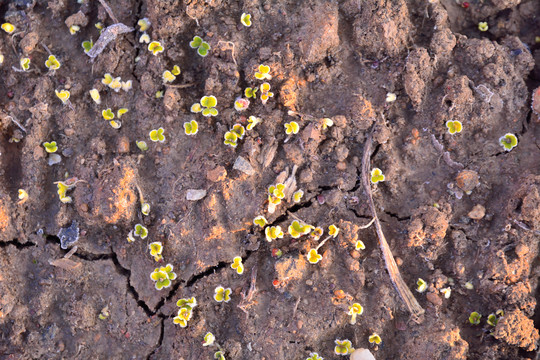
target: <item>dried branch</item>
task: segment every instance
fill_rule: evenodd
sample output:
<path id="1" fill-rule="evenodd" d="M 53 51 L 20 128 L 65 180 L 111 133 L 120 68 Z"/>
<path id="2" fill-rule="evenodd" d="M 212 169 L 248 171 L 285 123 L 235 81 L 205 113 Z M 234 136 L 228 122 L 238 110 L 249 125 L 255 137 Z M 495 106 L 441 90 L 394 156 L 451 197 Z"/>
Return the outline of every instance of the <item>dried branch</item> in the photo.
<path id="1" fill-rule="evenodd" d="M 94 58 L 101 54 L 107 45 L 112 41 L 116 39 L 118 35 L 125 33 L 131 32 L 135 30 L 134 28 L 127 26 L 121 23 L 116 23 L 109 26 L 102 31 L 100 36 L 92 48 L 86 53 L 89 57 Z"/>
<path id="2" fill-rule="evenodd" d="M 251 281 L 249 289 L 247 293 L 247 296 L 245 291 L 241 293 L 242 299 L 240 303 L 236 306 L 239 308 L 245 313 L 246 313 L 246 317 L 249 315 L 248 310 L 251 306 L 253 306 L 256 302 L 253 298 L 255 294 L 256 290 L 257 265 L 252 269 L 251 276 Z"/>

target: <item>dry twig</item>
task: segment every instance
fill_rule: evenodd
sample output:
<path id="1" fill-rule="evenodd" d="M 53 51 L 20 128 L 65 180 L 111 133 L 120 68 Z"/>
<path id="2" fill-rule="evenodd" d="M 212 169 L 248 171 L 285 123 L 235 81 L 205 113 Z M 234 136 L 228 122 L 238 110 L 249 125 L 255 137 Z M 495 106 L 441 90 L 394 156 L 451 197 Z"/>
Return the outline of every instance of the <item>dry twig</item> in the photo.
<path id="1" fill-rule="evenodd" d="M 240 303 L 236 306 L 239 308 L 246 314 L 246 318 L 249 314 L 248 309 L 256 303 L 256 302 L 253 298 L 255 294 L 256 290 L 257 265 L 252 269 L 251 276 L 251 281 L 249 289 L 247 293 L 247 296 L 245 291 L 241 293 L 242 299 Z"/>

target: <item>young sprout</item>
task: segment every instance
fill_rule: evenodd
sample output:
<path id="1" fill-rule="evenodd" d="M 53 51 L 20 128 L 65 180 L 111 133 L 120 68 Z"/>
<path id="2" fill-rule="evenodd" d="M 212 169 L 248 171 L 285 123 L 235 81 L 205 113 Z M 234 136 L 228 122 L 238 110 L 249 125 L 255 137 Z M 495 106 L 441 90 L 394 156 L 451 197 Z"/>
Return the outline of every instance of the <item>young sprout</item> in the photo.
<path id="1" fill-rule="evenodd" d="M 51 70 L 55 70 L 59 69 L 61 65 L 57 59 L 54 55 L 50 55 L 46 61 L 45 64 L 46 67 Z"/>
<path id="2" fill-rule="evenodd" d="M 489 27 L 488 26 L 487 22 L 479 22 L 478 25 L 478 29 L 483 32 L 487 31 Z"/>
<path id="3" fill-rule="evenodd" d="M 266 83 L 261 84 L 260 88 L 261 92 L 261 100 L 264 106 L 265 103 L 266 104 L 269 99 L 269 98 L 274 96 L 273 92 L 270 92 L 270 84 L 265 82 Z"/>
<path id="4" fill-rule="evenodd" d="M 250 102 L 249 100 L 244 98 L 238 97 L 235 101 L 234 106 L 235 110 L 240 112 L 246 110 L 249 106 Z"/>
<path id="5" fill-rule="evenodd" d="M 318 241 L 323 234 L 324 232 L 323 228 L 319 227 L 315 227 L 311 233 L 310 236 L 314 239 L 312 240 Z"/>
<path id="6" fill-rule="evenodd" d="M 90 95 L 93 100 L 96 104 L 101 104 L 101 100 L 100 95 L 98 90 L 94 88 L 94 89 L 89 90 Z"/>
<path id="7" fill-rule="evenodd" d="M 81 43 L 82 48 L 83 48 L 85 53 L 87 53 L 93 48 L 93 44 L 94 45 L 92 40 L 86 40 Z"/>
<path id="8" fill-rule="evenodd" d="M 259 79 L 260 80 L 266 80 L 264 79 L 271 80 L 272 78 L 273 77 L 269 74 L 270 70 L 270 67 L 266 65 L 261 64 L 260 66 L 259 64 L 258 70 L 259 71 L 255 72 L 255 78 Z M 262 88 L 261 91 L 263 91 Z"/>
<path id="9" fill-rule="evenodd" d="M 15 26 L 10 23 L 8 23 L 6 22 L 1 25 L 2 30 L 9 34 L 13 33 L 15 30 Z"/>
<path id="10" fill-rule="evenodd" d="M 426 291 L 428 286 L 426 282 L 423 279 L 419 278 L 416 283 L 417 285 L 416 291 L 420 293 L 422 293 Z"/>
<path id="11" fill-rule="evenodd" d="M 64 182 L 59 181 L 54 183 L 57 184 L 59 198 L 62 203 L 70 203 L 72 202 L 72 198 L 66 195 L 68 190 L 70 190 L 80 181 L 75 178 L 72 178 L 68 179 Z"/>
<path id="12" fill-rule="evenodd" d="M 132 89 L 132 80 L 127 80 L 129 81 L 121 82 L 121 86 L 122 90 L 126 91 L 126 92 Z"/>
<path id="13" fill-rule="evenodd" d="M 268 190 L 270 195 L 272 195 L 277 198 L 279 199 L 283 199 L 285 196 L 284 192 L 285 188 L 285 185 L 281 183 L 279 183 L 274 186 L 275 185 L 271 185 Z"/>
<path id="14" fill-rule="evenodd" d="M 128 243 L 129 241 L 130 243 L 135 241 L 136 240 L 133 234 L 133 230 L 131 230 L 128 234 L 127 239 Z"/>
<path id="15" fill-rule="evenodd" d="M 225 133 L 224 138 L 224 144 L 232 147 L 235 148 L 237 147 L 237 142 L 238 136 L 235 132 L 229 131 Z"/>
<path id="16" fill-rule="evenodd" d="M 63 104 L 66 104 L 68 101 L 70 97 L 70 92 L 67 90 L 60 90 L 62 91 L 55 90 L 55 93 L 57 97 L 61 100 Z"/>
<path id="17" fill-rule="evenodd" d="M 251 14 L 245 13 L 244 12 L 241 16 L 241 21 L 242 25 L 247 26 L 245 27 L 250 27 L 252 24 L 251 18 Z"/>
<path id="18" fill-rule="evenodd" d="M 355 249 L 358 250 L 364 250 L 366 248 L 364 243 L 360 240 L 358 240 L 355 245 Z"/>
<path id="19" fill-rule="evenodd" d="M 474 285 L 470 282 L 466 282 L 464 285 L 465 288 L 469 290 L 470 290 L 474 289 Z"/>
<path id="20" fill-rule="evenodd" d="M 230 301 L 230 295 L 232 291 L 230 288 L 225 288 L 221 286 L 219 286 L 215 288 L 214 300 L 218 302 L 226 302 L 226 303 Z"/>
<path id="21" fill-rule="evenodd" d="M 237 123 L 236 125 L 235 123 L 230 131 L 235 133 L 237 135 L 238 139 L 242 139 L 244 137 L 245 133 L 245 129 L 243 125 Z"/>
<path id="22" fill-rule="evenodd" d="M 146 202 L 143 202 L 141 205 L 141 211 L 143 215 L 148 216 L 150 212 L 150 208 L 151 208 L 150 204 Z"/>
<path id="23" fill-rule="evenodd" d="M 351 317 L 350 324 L 354 325 L 356 322 L 357 315 L 361 315 L 363 312 L 363 307 L 358 303 L 354 303 L 353 305 L 349 307 L 349 310 L 348 315 L 352 316 Z"/>
<path id="24" fill-rule="evenodd" d="M 129 109 L 125 108 L 121 108 L 119 109 L 118 109 L 117 113 L 117 117 L 119 118 L 123 117 L 121 116 L 123 115 L 129 111 Z"/>
<path id="25" fill-rule="evenodd" d="M 102 116 L 105 120 L 109 121 L 113 119 L 114 118 L 114 114 L 112 110 L 110 108 L 106 108 L 108 109 L 102 110 Z"/>
<path id="26" fill-rule="evenodd" d="M 208 332 L 204 337 L 204 341 L 202 345 L 205 347 L 206 346 L 210 346 L 214 344 L 215 340 L 215 336 L 210 332 Z"/>
<path id="27" fill-rule="evenodd" d="M 270 226 L 265 228 L 265 232 L 266 240 L 269 242 L 278 238 L 283 238 L 284 234 L 280 226 Z"/>
<path id="28" fill-rule="evenodd" d="M 140 28 L 140 31 L 143 32 L 147 31 L 150 27 L 151 26 L 151 22 L 147 18 L 143 18 L 138 20 L 137 24 Z"/>
<path id="29" fill-rule="evenodd" d="M 192 309 L 188 307 L 181 307 L 178 312 L 176 317 L 173 318 L 173 323 L 180 325 L 184 329 L 187 325 L 192 316 Z"/>
<path id="30" fill-rule="evenodd" d="M 299 126 L 297 122 L 293 121 L 289 122 L 291 123 L 285 123 L 284 125 L 286 134 L 288 135 L 293 134 L 297 134 L 299 130 Z"/>
<path id="31" fill-rule="evenodd" d="M 198 125 L 197 121 L 193 120 L 189 121 L 191 122 L 185 122 L 183 125 L 185 132 L 186 135 L 193 135 L 197 134 L 198 130 Z"/>
<path id="32" fill-rule="evenodd" d="M 181 308 L 184 307 L 188 307 L 191 309 L 195 308 L 197 306 L 197 302 L 195 297 L 192 297 L 188 299 L 183 298 L 178 300 L 177 302 L 177 306 Z"/>
<path id="33" fill-rule="evenodd" d="M 100 30 L 100 32 L 104 29 L 104 25 L 100 22 L 97 22 L 95 25 L 96 29 Z"/>
<path id="34" fill-rule="evenodd" d="M 456 133 L 460 133 L 462 130 L 462 124 L 459 120 L 451 121 L 451 120 L 446 122 L 446 127 L 448 128 L 448 132 L 452 135 Z"/>
<path id="35" fill-rule="evenodd" d="M 206 57 L 207 56 L 210 49 L 210 45 L 202 40 L 202 38 L 196 35 L 190 43 L 190 47 L 196 49 L 197 49 L 197 53 L 202 57 Z"/>
<path id="36" fill-rule="evenodd" d="M 144 141 L 136 141 L 136 144 L 138 148 L 142 151 L 144 151 L 148 150 L 148 146 L 146 142 Z"/>
<path id="37" fill-rule="evenodd" d="M 223 351 L 220 350 L 214 353 L 214 359 L 217 360 L 226 360 L 226 359 L 224 355 Z"/>
<path id="38" fill-rule="evenodd" d="M 515 135 L 511 133 L 507 133 L 499 139 L 499 143 L 504 147 L 505 151 L 510 151 L 515 147 L 516 147 L 518 143 L 518 139 Z"/>
<path id="39" fill-rule="evenodd" d="M 254 87 L 256 88 L 247 87 L 244 92 L 245 97 L 248 98 L 256 98 L 256 94 L 258 90 L 258 88 Z"/>
<path id="40" fill-rule="evenodd" d="M 176 76 L 172 74 L 172 72 L 168 70 L 165 70 L 162 75 L 163 83 L 168 83 L 173 82 L 176 78 Z"/>
<path id="41" fill-rule="evenodd" d="M 176 279 L 177 275 L 173 271 L 173 265 L 168 264 L 164 267 L 160 267 L 155 269 L 150 275 L 152 280 L 156 282 L 155 286 L 157 290 L 161 290 L 163 288 L 167 288 L 171 285 L 171 281 Z"/>
<path id="42" fill-rule="evenodd" d="M 164 129 L 160 127 L 161 128 L 151 130 L 149 134 L 150 138 L 153 142 L 158 142 L 162 143 L 166 140 L 164 134 Z"/>
<path id="43" fill-rule="evenodd" d="M 69 27 L 69 30 L 71 35 L 75 35 L 76 33 L 80 31 L 80 26 L 76 25 L 73 25 Z"/>
<path id="44" fill-rule="evenodd" d="M 304 194 L 303 190 L 299 190 L 293 193 L 293 202 L 295 203 L 299 203 L 301 200 Z"/>
<path id="45" fill-rule="evenodd" d="M 122 123 L 118 120 L 113 120 L 109 121 L 109 123 L 114 129 L 118 129 L 121 128 Z"/>
<path id="46" fill-rule="evenodd" d="M 303 235 L 309 234 L 312 229 L 314 229 L 314 226 L 301 223 L 297 220 L 294 220 L 288 228 L 288 233 L 294 238 L 298 238 L 302 236 Z"/>
<path id="47" fill-rule="evenodd" d="M 252 130 L 258 123 L 262 122 L 262 119 L 254 116 L 250 116 L 248 119 L 248 124 L 246 128 L 248 129 L 246 130 Z"/>
<path id="48" fill-rule="evenodd" d="M 113 79 L 112 75 L 110 73 L 106 73 L 105 72 L 104 77 L 101 81 L 103 84 L 108 86 L 112 83 Z"/>
<path id="49" fill-rule="evenodd" d="M 202 115 L 207 117 L 212 116 L 216 116 L 218 115 L 218 111 L 215 107 L 217 104 L 217 100 L 215 96 L 203 96 L 200 103 L 203 108 L 202 111 Z"/>
<path id="50" fill-rule="evenodd" d="M 174 65 L 172 70 L 171 71 L 172 74 L 176 76 L 178 76 L 181 72 L 181 70 L 179 66 L 178 65 Z"/>
<path id="51" fill-rule="evenodd" d="M 324 358 L 318 355 L 320 354 L 312 352 L 310 353 L 308 358 L 305 359 L 307 360 L 324 360 Z"/>
<path id="52" fill-rule="evenodd" d="M 150 43 L 150 37 L 147 33 L 143 33 L 140 37 L 139 39 L 139 43 L 146 43 L 146 44 Z"/>
<path id="53" fill-rule="evenodd" d="M 27 201 L 29 197 L 27 192 L 23 189 L 18 189 L 18 199 L 21 200 L 17 203 L 20 204 L 21 204 Z"/>
<path id="54" fill-rule="evenodd" d="M 333 237 L 334 238 L 336 238 L 339 233 L 340 229 L 334 224 L 333 224 L 328 227 L 329 235 Z"/>
<path id="55" fill-rule="evenodd" d="M 440 289 L 440 291 L 443 295 L 445 299 L 449 299 L 451 295 L 451 288 L 449 287 L 444 288 Z"/>
<path id="56" fill-rule="evenodd" d="M 498 322 L 498 320 L 496 314 L 492 313 L 493 314 L 488 315 L 487 320 L 487 324 L 489 324 L 491 326 L 496 326 Z"/>
<path id="57" fill-rule="evenodd" d="M 378 184 L 376 183 L 381 182 L 385 181 L 385 177 L 381 170 L 378 168 L 373 168 L 371 172 L 371 179 L 370 179 L 373 184 Z"/>
<path id="58" fill-rule="evenodd" d="M 134 228 L 134 235 L 140 237 L 141 239 L 145 239 L 148 235 L 148 229 L 144 226 L 141 224 L 136 224 Z"/>
<path id="59" fill-rule="evenodd" d="M 322 121 L 322 126 L 323 130 L 327 130 L 326 129 L 333 126 L 333 120 L 329 118 L 323 118 Z"/>
<path id="60" fill-rule="evenodd" d="M 378 334 L 374 333 L 373 334 L 369 336 L 368 341 L 372 344 L 374 344 L 379 345 L 382 341 L 381 337 Z"/>
<path id="61" fill-rule="evenodd" d="M 50 142 L 44 142 L 43 145 L 47 153 L 55 153 L 58 149 L 56 141 L 52 141 Z"/>
<path id="62" fill-rule="evenodd" d="M 122 82 L 120 77 L 115 77 L 108 86 L 116 92 L 120 92 L 119 91 L 122 87 Z"/>
<path id="63" fill-rule="evenodd" d="M 312 249 L 314 248 L 310 249 L 306 257 L 310 264 L 316 264 L 322 259 L 322 255 L 320 255 L 317 251 L 317 249 Z"/>
<path id="64" fill-rule="evenodd" d="M 480 318 L 481 320 L 482 315 L 477 312 L 472 312 L 469 317 L 469 322 L 473 325 L 478 325 L 480 322 Z"/>
<path id="65" fill-rule="evenodd" d="M 350 340 L 342 340 L 336 339 L 335 342 L 336 345 L 334 349 L 335 354 L 345 356 L 353 352 L 355 350 L 352 348 L 352 344 Z"/>
<path id="66" fill-rule="evenodd" d="M 260 215 L 256 217 L 253 220 L 254 225 L 258 225 L 259 227 L 263 228 L 269 223 L 263 215 Z"/>
<path id="67" fill-rule="evenodd" d="M 148 46 L 148 50 L 151 51 L 154 56 L 155 56 L 158 54 L 163 52 L 164 50 L 164 48 L 160 42 L 156 41 L 152 41 Z"/>
<path id="68" fill-rule="evenodd" d="M 20 65 L 22 70 L 25 71 L 29 70 L 31 60 L 28 58 L 21 58 L 20 61 Z"/>
<path id="69" fill-rule="evenodd" d="M 390 93 L 387 93 L 385 101 L 388 103 L 390 103 L 396 101 L 397 97 L 395 93 L 388 92 Z"/>
<path id="70" fill-rule="evenodd" d="M 238 274 L 243 274 L 244 270 L 244 266 L 242 263 L 242 258 L 238 256 L 233 259 L 233 263 L 231 264 L 231 268 L 236 270 Z"/>
<path id="71" fill-rule="evenodd" d="M 151 256 L 153 256 L 156 262 L 157 262 L 163 259 L 162 255 L 163 247 L 161 242 L 153 242 L 148 245 L 148 246 Z"/>

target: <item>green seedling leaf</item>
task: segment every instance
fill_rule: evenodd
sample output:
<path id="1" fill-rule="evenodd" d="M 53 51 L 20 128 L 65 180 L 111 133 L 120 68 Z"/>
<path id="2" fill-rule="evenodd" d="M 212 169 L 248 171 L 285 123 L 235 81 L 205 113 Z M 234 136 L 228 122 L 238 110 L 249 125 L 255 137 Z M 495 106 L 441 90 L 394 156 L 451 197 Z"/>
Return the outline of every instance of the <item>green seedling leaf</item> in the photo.
<path id="1" fill-rule="evenodd" d="M 55 93 L 57 97 L 61 100 L 63 104 L 66 104 L 68 101 L 70 97 L 70 92 L 67 90 L 60 90 L 62 91 L 55 90 Z"/>
<path id="2" fill-rule="evenodd" d="M 150 212 L 150 209 L 151 207 L 149 203 L 143 202 L 141 205 L 141 211 L 143 215 L 148 216 Z"/>
<path id="3" fill-rule="evenodd" d="M 255 126 L 261 122 L 262 122 L 262 119 L 254 116 L 250 116 L 248 119 L 247 131 L 248 130 L 252 130 Z"/>
<path id="4" fill-rule="evenodd" d="M 354 349 L 352 348 L 352 344 L 350 340 L 342 340 L 336 339 L 335 341 L 336 347 L 335 345 L 334 351 L 336 355 L 342 355 L 344 356 L 350 354 Z"/>
<path id="5" fill-rule="evenodd" d="M 232 147 L 235 148 L 237 147 L 237 142 L 238 136 L 235 132 L 229 131 L 225 133 L 224 138 L 224 144 Z"/>
<path id="6" fill-rule="evenodd" d="M 516 147 L 518 143 L 518 139 L 515 135 L 511 133 L 507 133 L 499 139 L 499 143 L 502 145 L 505 150 L 506 151 L 510 151 L 515 147 Z"/>
<path id="7" fill-rule="evenodd" d="M 50 55 L 46 61 L 45 64 L 46 67 L 51 70 L 55 70 L 59 69 L 61 65 L 54 55 Z"/>
<path id="8" fill-rule="evenodd" d="M 231 130 L 230 131 L 235 133 L 239 139 L 241 139 L 243 138 L 245 133 L 245 129 L 243 125 L 239 124 L 235 124 Z"/>
<path id="9" fill-rule="evenodd" d="M 178 65 L 174 65 L 173 69 L 171 71 L 172 74 L 176 76 L 180 75 L 181 71 L 180 67 Z"/>
<path id="10" fill-rule="evenodd" d="M 203 42 L 202 38 L 198 36 L 194 36 L 193 40 L 189 44 L 191 48 L 196 49 L 200 47 L 200 46 Z"/>
<path id="11" fill-rule="evenodd" d="M 335 238 L 338 236 L 340 230 L 335 224 L 333 224 L 328 227 L 329 235 Z"/>
<path id="12" fill-rule="evenodd" d="M 148 50 L 151 51 L 154 56 L 155 56 L 164 51 L 164 48 L 160 42 L 156 41 L 152 41 L 148 46 Z"/>
<path id="13" fill-rule="evenodd" d="M 238 274 L 243 274 L 244 270 L 244 266 L 242 263 L 242 258 L 238 256 L 233 259 L 233 263 L 231 264 L 231 268 L 236 270 Z"/>
<path id="14" fill-rule="evenodd" d="M 101 100 L 100 95 L 98 90 L 94 88 L 94 89 L 89 90 L 90 95 L 93 100 L 96 104 L 101 104 Z"/>
<path id="15" fill-rule="evenodd" d="M 230 288 L 225 288 L 221 286 L 219 286 L 215 288 L 214 300 L 218 302 L 224 302 L 226 303 L 230 301 L 230 295 L 232 291 Z"/>
<path id="16" fill-rule="evenodd" d="M 56 141 L 52 141 L 50 142 L 44 142 L 43 145 L 47 153 L 55 153 L 58 149 Z"/>
<path id="17" fill-rule="evenodd" d="M 265 235 L 268 242 L 270 242 L 278 238 L 283 238 L 284 234 L 282 231 L 280 226 L 270 226 L 265 228 Z"/>
<path id="18" fill-rule="evenodd" d="M 110 120 L 114 119 L 114 115 L 115 116 L 113 112 L 110 108 L 106 108 L 108 109 L 102 110 L 102 117 L 106 120 L 110 121 Z"/>
<path id="19" fill-rule="evenodd" d="M 141 224 L 136 224 L 134 230 L 134 235 L 140 237 L 141 239 L 145 239 L 148 235 L 148 230 L 146 227 Z"/>
<path id="20" fill-rule="evenodd" d="M 299 130 L 299 126 L 297 122 L 293 121 L 289 122 L 291 123 L 285 123 L 284 125 L 286 134 L 288 135 L 293 134 L 297 134 Z"/>
<path id="21" fill-rule="evenodd" d="M 144 151 L 148 150 L 148 146 L 146 142 L 144 141 L 136 141 L 136 144 L 139 149 L 143 151 Z"/>
<path id="22" fill-rule="evenodd" d="M 482 315 L 477 312 L 472 312 L 469 317 L 469 321 L 472 325 L 476 325 L 480 324 L 480 320 L 482 316 Z"/>
<path id="23" fill-rule="evenodd" d="M 202 345 L 204 346 L 204 347 L 213 345 L 215 341 L 215 336 L 210 332 L 208 332 L 204 337 L 204 341 Z"/>
<path id="24" fill-rule="evenodd" d="M 371 172 L 371 182 L 374 184 L 378 184 L 376 183 L 381 182 L 385 181 L 385 177 L 381 170 L 378 168 L 374 168 Z"/>
<path id="25" fill-rule="evenodd" d="M 163 258 L 162 256 L 163 246 L 161 242 L 153 242 L 148 245 L 148 246 L 150 253 L 151 256 L 153 256 L 156 262 L 162 260 Z"/>
<path id="26" fill-rule="evenodd" d="M 93 47 L 93 41 L 91 40 L 85 40 L 87 41 L 83 41 L 81 45 L 84 50 L 85 53 L 89 52 Z"/>
<path id="27" fill-rule="evenodd" d="M 151 140 L 154 142 L 159 142 L 163 143 L 165 141 L 164 130 L 163 128 L 158 128 L 160 129 L 155 129 L 150 131 L 149 135 Z"/>
<path id="28" fill-rule="evenodd" d="M 252 24 L 251 18 L 251 14 L 245 13 L 244 12 L 241 16 L 241 21 L 242 25 L 247 26 L 245 27 L 250 27 Z"/>
<path id="29" fill-rule="evenodd" d="M 378 334 L 374 333 L 373 334 L 369 336 L 368 341 L 373 344 L 379 345 L 382 341 L 381 337 Z"/>
<path id="30" fill-rule="evenodd" d="M 256 98 L 256 94 L 258 90 L 258 88 L 253 88 L 249 87 L 245 89 L 244 94 L 246 98 Z"/>
<path id="31" fill-rule="evenodd" d="M 205 42 L 203 42 L 199 47 L 197 50 L 198 54 L 202 57 L 206 57 L 208 55 L 210 48 L 209 44 Z"/>
<path id="32" fill-rule="evenodd" d="M 129 111 L 129 109 L 125 108 L 120 108 L 117 112 L 117 117 L 119 118 L 123 117 L 121 116 L 123 115 Z"/>
<path id="33" fill-rule="evenodd" d="M 303 190 L 299 190 L 293 193 L 293 202 L 295 203 L 299 203 L 301 200 L 304 194 Z"/>
<path id="34" fill-rule="evenodd" d="M 185 122 L 183 126 L 184 126 L 186 136 L 187 135 L 193 135 L 197 134 L 198 130 L 198 125 L 197 121 L 193 120 L 189 121 L 191 122 Z"/>
<path id="35" fill-rule="evenodd" d="M 176 76 L 172 74 L 172 72 L 168 70 L 165 70 L 162 75 L 163 83 L 168 83 L 173 82 L 176 78 Z"/>
<path id="36" fill-rule="evenodd" d="M 253 220 L 254 225 L 256 225 L 262 228 L 264 228 L 268 223 L 268 222 L 264 216 L 260 215 L 256 217 Z"/>
<path id="37" fill-rule="evenodd" d="M 141 18 L 143 19 L 139 19 L 137 23 L 140 28 L 140 31 L 143 32 L 147 31 L 150 28 L 151 24 L 150 20 L 146 18 Z"/>
<path id="38" fill-rule="evenodd" d="M 157 290 L 161 290 L 161 289 L 169 287 L 171 285 L 171 281 L 176 279 L 177 275 L 173 271 L 173 265 L 168 264 L 164 267 L 160 267 L 155 269 L 151 274 L 151 279 L 156 282 L 155 286 Z"/>
<path id="39" fill-rule="evenodd" d="M 271 80 L 272 78 L 273 77 L 269 74 L 270 70 L 270 67 L 266 65 L 261 64 L 260 66 L 259 64 L 258 70 L 259 71 L 255 72 L 255 78 L 259 79 L 260 80 L 266 80 L 264 79 Z M 268 88 L 269 89 L 265 91 L 267 91 L 270 89 Z M 263 91 L 262 88 L 261 91 Z"/>
<path id="40" fill-rule="evenodd" d="M 28 58 L 21 58 L 20 63 L 21 68 L 24 72 L 25 71 L 29 70 L 31 60 Z"/>
<path id="41" fill-rule="evenodd" d="M 447 129 L 448 127 L 448 132 L 452 135 L 458 133 L 460 133 L 462 130 L 462 124 L 460 121 L 454 120 L 456 121 L 447 121 L 446 124 Z"/>
<path id="42" fill-rule="evenodd" d="M 416 291 L 420 293 L 426 292 L 428 285 L 423 279 L 419 278 L 416 283 L 417 286 Z"/>
<path id="43" fill-rule="evenodd" d="M 323 358 L 317 353 L 312 352 L 309 356 L 309 357 L 305 359 L 308 360 L 324 360 L 324 358 Z"/>
<path id="44" fill-rule="evenodd" d="M 322 255 L 321 255 L 316 251 L 318 250 L 311 248 L 313 249 L 310 249 L 306 257 L 310 264 L 316 264 L 322 259 Z"/>

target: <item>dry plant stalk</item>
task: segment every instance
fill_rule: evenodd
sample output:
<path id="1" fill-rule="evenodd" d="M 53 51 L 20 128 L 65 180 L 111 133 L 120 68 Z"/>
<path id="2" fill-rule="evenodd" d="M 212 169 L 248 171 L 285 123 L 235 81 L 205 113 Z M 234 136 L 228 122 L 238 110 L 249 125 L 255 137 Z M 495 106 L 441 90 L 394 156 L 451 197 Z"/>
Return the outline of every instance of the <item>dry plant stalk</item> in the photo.
<path id="1" fill-rule="evenodd" d="M 109 26 L 102 31 L 100 36 L 94 45 L 86 54 L 93 59 L 103 52 L 106 46 L 112 41 L 116 39 L 118 35 L 134 31 L 135 29 L 125 25 L 121 23 L 116 23 Z"/>
<path id="2" fill-rule="evenodd" d="M 368 197 L 368 203 L 374 219 L 375 226 L 386 267 L 392 283 L 411 314 L 412 320 L 417 323 L 421 323 L 421 318 L 425 311 L 419 304 L 402 278 L 397 265 L 382 230 L 380 222 L 377 215 L 371 189 L 370 180 L 370 160 L 372 144 L 372 131 L 368 136 L 365 144 L 362 165 L 362 182 Z"/>

